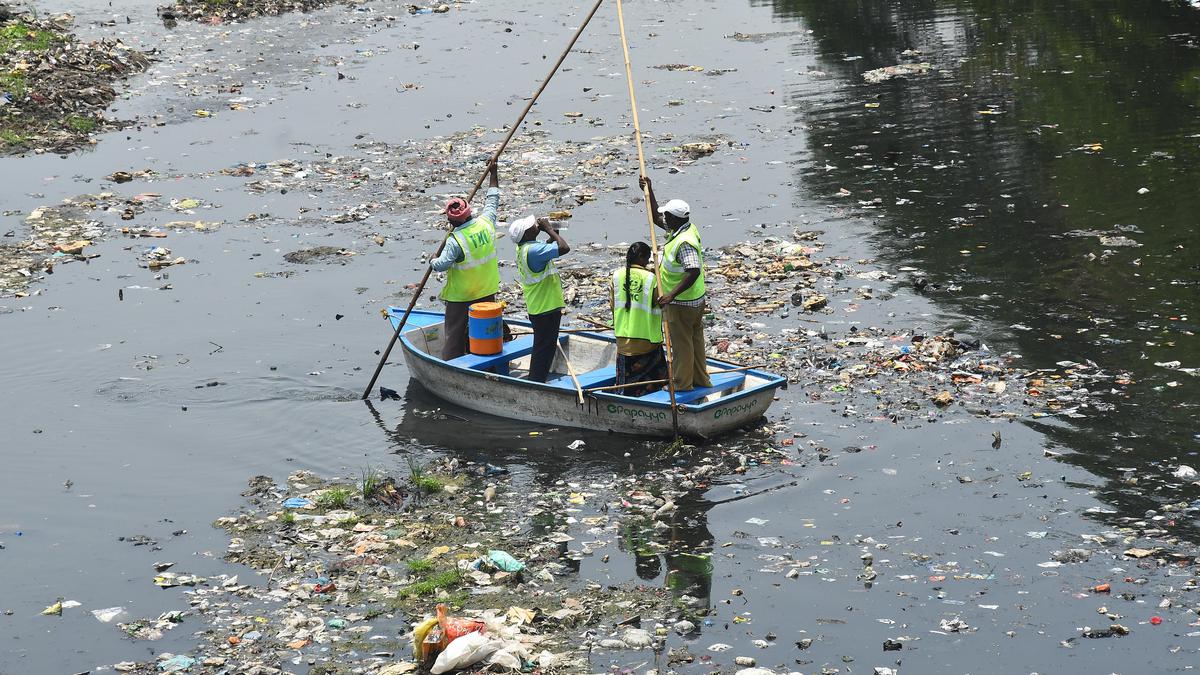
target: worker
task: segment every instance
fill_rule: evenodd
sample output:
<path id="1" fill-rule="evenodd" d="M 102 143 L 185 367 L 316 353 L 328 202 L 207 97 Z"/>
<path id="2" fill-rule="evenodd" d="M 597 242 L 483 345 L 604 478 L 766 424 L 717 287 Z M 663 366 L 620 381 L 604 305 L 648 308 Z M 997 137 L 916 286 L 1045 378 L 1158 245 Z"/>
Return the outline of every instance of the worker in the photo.
<path id="1" fill-rule="evenodd" d="M 654 274 L 648 270 L 652 248 L 644 242 L 634 242 L 627 251 L 625 266 L 614 271 L 610 288 L 610 299 L 617 342 L 616 385 L 637 385 L 645 381 L 652 384 L 625 387 L 617 393 L 628 396 L 640 396 L 658 391 L 667 377 L 668 369 L 663 348 L 662 311 L 655 301 L 658 297 Z"/>
<path id="2" fill-rule="evenodd" d="M 703 318 L 706 304 L 703 249 L 698 229 L 690 220 L 690 206 L 681 199 L 672 199 L 659 208 L 650 178 L 642 175 L 638 184 L 645 189 L 655 224 L 669 233 L 663 248 L 659 274 L 663 295 L 657 301 L 663 307 L 671 343 L 674 386 L 677 392 L 712 386 L 707 370 L 706 344 L 703 327 Z"/>
<path id="3" fill-rule="evenodd" d="M 499 287 L 499 272 L 495 241 L 495 227 L 500 199 L 497 165 L 493 161 L 489 167 L 489 186 L 481 214 L 475 218 L 470 205 L 464 198 L 454 197 L 448 201 L 444 210 L 451 232 L 440 255 L 430 263 L 434 271 L 446 273 L 446 282 L 440 296 L 445 302 L 445 315 L 443 333 L 442 360 L 450 360 L 468 353 L 468 315 L 470 305 L 481 301 L 494 301 Z"/>
<path id="4" fill-rule="evenodd" d="M 553 261 L 569 252 L 570 246 L 547 218 L 528 216 L 512 222 L 509 231 L 510 237 L 517 247 L 516 256 L 518 273 L 531 325 L 534 333 L 528 380 L 545 383 L 557 350 L 562 313 L 565 304 L 560 278 Z M 541 243 L 537 239 L 539 233 L 545 233 L 550 241 Z"/>

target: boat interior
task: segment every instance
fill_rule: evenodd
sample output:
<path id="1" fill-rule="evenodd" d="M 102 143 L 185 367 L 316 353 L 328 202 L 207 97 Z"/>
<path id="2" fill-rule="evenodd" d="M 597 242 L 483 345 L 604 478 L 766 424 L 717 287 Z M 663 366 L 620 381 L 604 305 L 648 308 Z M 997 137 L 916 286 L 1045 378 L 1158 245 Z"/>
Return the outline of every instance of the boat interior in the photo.
<path id="1" fill-rule="evenodd" d="M 577 383 L 584 391 L 614 385 L 616 381 L 616 344 L 611 337 L 598 333 L 560 334 L 560 350 L 554 359 L 546 386 L 575 391 Z M 468 354 L 446 362 L 453 365 L 517 379 L 525 379 L 528 375 L 533 345 L 531 330 L 524 322 L 506 320 L 515 338 L 504 343 L 501 353 L 487 356 Z M 710 374 L 713 386 L 675 393 L 678 404 L 700 405 L 772 382 L 770 378 L 757 376 L 753 371 Z M 403 335 L 413 348 L 440 360 L 441 348 L 441 317 L 419 317 L 415 311 L 409 322 L 410 327 Z M 670 403 L 670 395 L 667 388 L 638 397 L 622 396 L 620 389 L 599 392 L 604 395 L 654 403 Z M 709 360 L 710 371 L 733 366 Z"/>

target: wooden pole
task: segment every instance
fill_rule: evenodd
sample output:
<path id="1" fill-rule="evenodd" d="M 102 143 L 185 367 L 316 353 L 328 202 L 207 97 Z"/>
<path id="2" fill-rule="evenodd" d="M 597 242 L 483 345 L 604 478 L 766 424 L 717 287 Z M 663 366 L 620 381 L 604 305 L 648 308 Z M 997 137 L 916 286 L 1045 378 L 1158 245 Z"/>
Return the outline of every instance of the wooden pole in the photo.
<path id="1" fill-rule="evenodd" d="M 600 321 L 590 318 L 581 316 L 579 319 L 592 325 L 605 330 L 614 330 L 614 328 Z"/>
<path id="2" fill-rule="evenodd" d="M 622 0 L 616 0 L 618 19 L 633 123 L 640 171 L 640 176 L 646 176 L 647 172 L 642 140 L 637 103 L 633 80 L 628 44 L 624 22 Z M 668 386 L 671 408 L 673 429 L 676 439 L 680 438 L 678 415 L 673 374 L 673 360 L 669 328 L 664 307 L 663 320 L 663 331 L 668 373 Z M 656 272 L 655 276 L 659 298 L 665 295 L 660 272 L 661 263 L 657 245 L 654 216 L 651 211 L 648 188 L 643 187 L 643 193 L 649 225 L 652 251 Z"/>
<path id="3" fill-rule="evenodd" d="M 574 329 L 562 329 L 558 332 L 561 334 L 598 333 L 614 330 L 612 328 L 578 328 Z M 533 335 L 533 331 L 515 330 L 511 332 L 514 335 Z"/>
<path id="4" fill-rule="evenodd" d="M 569 374 L 575 386 L 577 394 L 578 404 L 583 406 L 584 400 L 583 391 L 573 368 L 565 351 L 563 350 L 561 342 L 557 342 L 557 348 L 565 363 Z"/>
<path id="5" fill-rule="evenodd" d="M 591 388 L 584 390 L 588 393 L 618 390 L 637 386 L 668 383 L 671 380 L 656 379 L 658 380 L 649 380 L 640 382 Z M 707 371 L 710 375 L 745 371 L 765 367 L 752 365 L 719 370 Z"/>
<path id="6" fill-rule="evenodd" d="M 597 0 L 547 75 L 521 112 L 516 121 L 509 129 L 506 136 L 490 160 L 466 199 L 470 203 L 488 175 L 492 164 L 496 163 L 528 113 L 567 57 L 588 24 L 598 10 L 604 0 Z M 392 335 L 370 380 L 361 397 L 364 401 L 368 398 L 395 344 L 432 273 L 432 267 L 427 267 L 422 278 L 409 303 L 402 318 Z M 441 254 L 451 234 L 447 232 L 434 254 L 434 259 Z"/>

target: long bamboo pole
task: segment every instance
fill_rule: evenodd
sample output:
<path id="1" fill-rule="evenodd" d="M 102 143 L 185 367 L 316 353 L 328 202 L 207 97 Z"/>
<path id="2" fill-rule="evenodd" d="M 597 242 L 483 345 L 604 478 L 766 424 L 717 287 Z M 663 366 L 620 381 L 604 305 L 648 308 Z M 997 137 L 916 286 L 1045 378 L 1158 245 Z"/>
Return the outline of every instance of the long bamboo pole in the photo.
<path id="1" fill-rule="evenodd" d="M 575 386 L 577 397 L 577 401 L 579 405 L 584 405 L 584 394 L 574 369 L 561 343 L 557 344 L 558 351 L 561 355 L 567 368 L 569 374 Z"/>
<path id="2" fill-rule="evenodd" d="M 559 334 L 601 333 L 613 330 L 610 328 L 577 328 L 575 329 L 560 329 Z M 512 331 L 512 335 L 534 335 L 533 331 L 516 330 Z"/>
<path id="3" fill-rule="evenodd" d="M 534 105 L 572 49 L 588 24 L 598 10 L 603 0 L 596 1 L 547 75 L 508 131 L 506 136 L 492 157 L 465 200 L 470 203 L 482 185 L 488 174 L 492 165 L 496 163 L 528 113 Z M 371 378 L 362 395 L 363 400 L 367 399 L 412 311 L 419 300 L 432 273 L 432 267 L 427 267 L 422 278 L 409 303 L 402 318 L 392 335 Z M 441 254 L 451 234 L 448 231 L 434 254 L 434 259 Z"/>
<path id="4" fill-rule="evenodd" d="M 631 64 L 623 14 L 622 0 L 616 0 L 618 19 L 629 95 L 640 171 L 640 176 L 646 176 L 647 172 L 639 120 L 638 108 L 632 75 Z M 673 429 L 676 439 L 680 437 L 678 415 L 673 374 L 673 359 L 669 327 L 664 310 L 662 321 L 668 373 L 668 386 L 671 408 Z M 656 272 L 655 277 L 659 297 L 665 296 L 661 275 L 661 262 L 657 244 L 654 215 L 651 211 L 648 187 L 643 187 L 643 193 L 650 232 L 651 246 Z"/>

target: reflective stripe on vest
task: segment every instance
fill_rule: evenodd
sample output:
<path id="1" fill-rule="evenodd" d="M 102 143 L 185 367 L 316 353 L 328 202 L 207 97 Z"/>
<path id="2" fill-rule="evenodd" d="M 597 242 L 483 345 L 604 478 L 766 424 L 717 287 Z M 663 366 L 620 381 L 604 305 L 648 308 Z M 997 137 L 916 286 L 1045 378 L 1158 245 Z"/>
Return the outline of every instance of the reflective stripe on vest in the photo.
<path id="1" fill-rule="evenodd" d="M 685 242 L 693 246 L 697 252 L 700 262 L 700 274 L 692 286 L 674 298 L 679 301 L 691 301 L 703 297 L 705 290 L 704 257 L 702 245 L 698 231 L 694 224 L 690 224 L 666 242 L 664 249 L 661 274 L 665 293 L 670 293 L 682 282 L 685 275 L 685 268 L 677 260 L 680 246 Z"/>
<path id="2" fill-rule="evenodd" d="M 625 309 L 626 296 L 625 291 L 625 269 L 621 268 L 614 271 L 612 283 L 614 303 L 613 309 L 614 321 L 614 332 L 617 337 L 645 339 L 657 344 L 663 342 L 661 309 L 652 303 L 655 281 L 654 275 L 645 269 L 637 268 L 630 268 L 630 277 L 629 310 Z"/>
<path id="3" fill-rule="evenodd" d="M 536 242 L 527 242 L 518 245 L 517 256 L 518 273 L 529 315 L 538 315 L 565 307 L 564 297 L 559 276 L 552 260 L 548 261 L 541 273 L 534 273 L 530 268 L 528 262 L 529 247 Z"/>
<path id="4" fill-rule="evenodd" d="M 457 302 L 468 302 L 495 294 L 499 289 L 499 274 L 494 232 L 494 223 L 490 220 L 481 217 L 473 220 L 464 227 L 454 230 L 452 234 L 463 252 L 463 260 L 454 264 L 447 272 L 447 282 L 441 294 L 443 300 Z"/>

